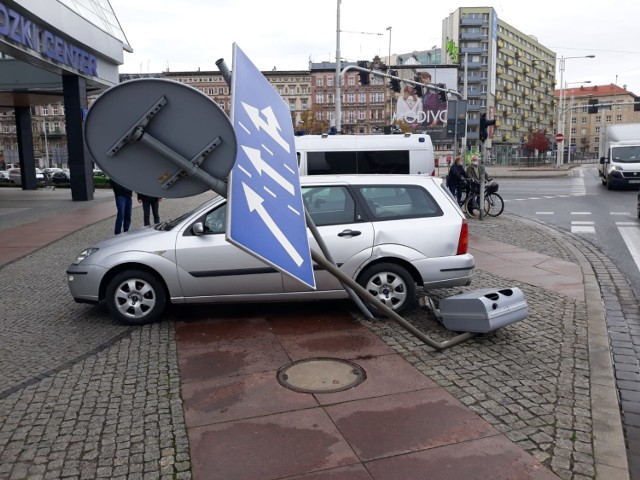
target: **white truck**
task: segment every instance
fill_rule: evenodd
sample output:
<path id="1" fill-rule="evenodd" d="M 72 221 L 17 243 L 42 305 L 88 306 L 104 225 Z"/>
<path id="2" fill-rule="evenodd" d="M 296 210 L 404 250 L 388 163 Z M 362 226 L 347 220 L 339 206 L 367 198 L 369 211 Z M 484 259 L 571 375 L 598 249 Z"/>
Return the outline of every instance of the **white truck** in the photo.
<path id="1" fill-rule="evenodd" d="M 308 135 L 295 137 L 295 143 L 300 175 L 341 174 L 412 174 L 435 175 L 435 160 L 433 146 L 430 136 L 425 134 L 406 134 L 402 135 Z"/>
<path id="2" fill-rule="evenodd" d="M 618 125 L 605 125 L 600 132 L 600 141 L 599 148 L 600 160 L 598 169 L 602 182 L 608 189 L 625 186 L 640 186 L 640 124 L 622 124 Z"/>

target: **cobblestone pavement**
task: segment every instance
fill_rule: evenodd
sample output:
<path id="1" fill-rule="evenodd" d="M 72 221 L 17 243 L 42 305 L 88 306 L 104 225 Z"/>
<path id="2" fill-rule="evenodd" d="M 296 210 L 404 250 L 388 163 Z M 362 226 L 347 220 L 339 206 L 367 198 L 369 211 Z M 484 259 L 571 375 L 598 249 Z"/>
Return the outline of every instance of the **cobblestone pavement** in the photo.
<path id="1" fill-rule="evenodd" d="M 63 272 L 77 253 L 84 247 L 111 234 L 113 218 L 84 229 L 0 269 L 0 298 L 4 299 L 0 335 L 0 478 L 16 479 L 31 478 L 191 478 L 188 444 L 180 396 L 174 337 L 175 311 L 161 324 L 132 329 L 113 323 L 103 308 L 74 304 L 68 293 Z M 478 270 L 472 285 L 463 289 L 443 289 L 429 293 L 441 298 L 466 290 L 495 286 L 521 287 L 529 304 L 530 318 L 491 334 L 483 335 L 440 353 L 427 350 L 417 339 L 388 321 L 363 321 L 419 369 L 548 466 L 563 479 L 595 478 L 587 334 L 587 313 L 585 303 Z M 573 251 L 543 231 L 506 215 L 470 225 L 470 232 L 575 262 Z M 438 341 L 454 335 L 441 327 L 427 310 L 418 310 L 407 319 Z M 161 214 L 165 219 L 203 201 L 201 197 L 162 201 Z M 134 210 L 134 226 L 141 226 L 141 212 Z"/>
<path id="2" fill-rule="evenodd" d="M 461 292 L 482 288 L 517 287 L 523 291 L 529 310 L 528 319 L 492 333 L 478 336 L 457 347 L 435 352 L 399 326 L 386 320 L 368 321 L 356 313 L 359 320 L 375 332 L 412 364 L 564 479 L 595 478 L 588 337 L 587 308 L 584 302 L 478 270 L 471 285 L 464 288 L 432 290 L 428 295 L 436 301 Z M 587 256 L 602 281 L 613 353 L 618 368 L 622 365 L 623 376 L 618 378 L 622 401 L 628 457 L 632 478 L 637 478 L 638 430 L 637 388 L 625 394 L 624 389 L 632 386 L 620 382 L 620 378 L 637 378 L 638 355 L 633 356 L 629 337 L 621 330 L 637 328 L 638 310 L 625 280 L 611 261 L 602 259 L 596 247 L 573 235 L 551 235 L 538 225 L 507 215 L 482 221 L 470 221 L 470 234 L 489 238 L 576 263 L 575 252 L 568 246 L 572 243 Z M 457 334 L 444 329 L 428 309 L 404 317 L 437 342 L 447 340 Z M 617 340 L 616 331 L 622 336 Z"/>
<path id="3" fill-rule="evenodd" d="M 174 334 L 175 319 L 141 328 L 128 328 L 113 322 L 104 308 L 75 304 L 68 293 L 64 272 L 69 264 L 82 249 L 98 240 L 112 235 L 113 219 L 108 219 L 81 230 L 0 269 L 0 295 L 3 315 L 0 323 L 0 478 L 15 479 L 100 478 L 131 479 L 142 478 L 191 479 L 189 449 L 180 396 Z M 175 216 L 204 201 L 204 195 L 185 199 L 164 199 L 161 204 L 161 218 Z M 132 228 L 142 227 L 142 211 L 134 208 Z"/>

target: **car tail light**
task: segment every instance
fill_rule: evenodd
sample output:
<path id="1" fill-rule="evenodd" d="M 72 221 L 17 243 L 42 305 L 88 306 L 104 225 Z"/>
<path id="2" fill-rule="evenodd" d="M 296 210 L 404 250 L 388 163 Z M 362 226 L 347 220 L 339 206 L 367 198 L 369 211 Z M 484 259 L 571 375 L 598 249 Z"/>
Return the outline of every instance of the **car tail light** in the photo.
<path id="1" fill-rule="evenodd" d="M 466 219 L 462 219 L 462 223 L 461 227 L 456 255 L 460 255 L 468 253 L 469 234 L 468 227 L 468 223 Z"/>

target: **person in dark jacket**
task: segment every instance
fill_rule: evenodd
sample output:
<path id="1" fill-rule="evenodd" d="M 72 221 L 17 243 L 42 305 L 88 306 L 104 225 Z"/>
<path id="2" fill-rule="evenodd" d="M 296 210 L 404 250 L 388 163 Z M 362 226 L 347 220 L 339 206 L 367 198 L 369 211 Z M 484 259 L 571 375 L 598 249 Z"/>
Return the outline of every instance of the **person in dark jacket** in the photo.
<path id="1" fill-rule="evenodd" d="M 132 207 L 132 198 L 133 192 L 125 187 L 117 183 L 113 179 L 109 179 L 109 182 L 114 192 L 117 211 L 114 232 L 115 235 L 128 231 L 131 223 Z"/>
<path id="2" fill-rule="evenodd" d="M 161 200 L 160 198 L 156 197 L 149 196 L 138 193 L 137 194 L 138 203 L 142 203 L 143 213 L 143 217 L 144 225 L 146 226 L 150 225 L 150 214 L 152 211 L 154 220 L 154 224 L 160 223 L 159 210 L 159 203 Z"/>
<path id="3" fill-rule="evenodd" d="M 462 157 L 458 156 L 454 160 L 450 167 L 449 172 L 447 178 L 447 185 L 459 204 L 461 202 L 462 194 L 463 179 L 468 179 L 469 177 L 462 163 Z"/>

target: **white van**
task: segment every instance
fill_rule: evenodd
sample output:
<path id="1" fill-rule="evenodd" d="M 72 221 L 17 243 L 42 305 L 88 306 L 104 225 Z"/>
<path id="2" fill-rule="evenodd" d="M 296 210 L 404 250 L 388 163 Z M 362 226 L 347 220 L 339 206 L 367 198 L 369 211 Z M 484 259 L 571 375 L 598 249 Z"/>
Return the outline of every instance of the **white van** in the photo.
<path id="1" fill-rule="evenodd" d="M 296 137 L 295 142 L 300 175 L 351 174 L 412 174 L 435 175 L 434 151 L 430 136 L 425 134 L 405 134 L 403 135 L 309 135 Z"/>

